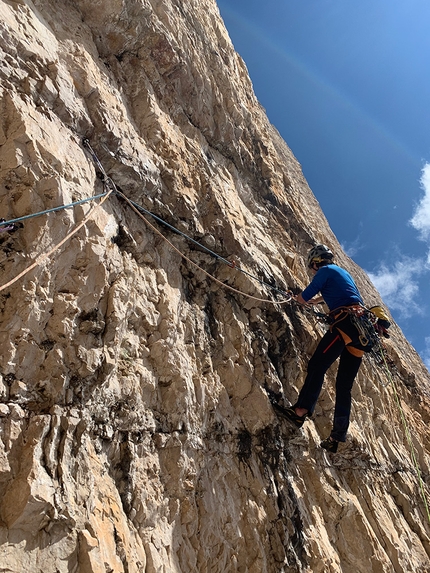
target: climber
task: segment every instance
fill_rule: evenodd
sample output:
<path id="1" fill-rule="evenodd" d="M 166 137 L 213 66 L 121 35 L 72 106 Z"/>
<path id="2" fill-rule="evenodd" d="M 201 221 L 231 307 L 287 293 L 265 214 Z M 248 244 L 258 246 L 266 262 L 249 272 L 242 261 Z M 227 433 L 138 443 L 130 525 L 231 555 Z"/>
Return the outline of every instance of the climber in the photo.
<path id="1" fill-rule="evenodd" d="M 294 298 L 300 305 L 315 305 L 325 302 L 329 308 L 330 328 L 322 338 L 308 364 L 306 378 L 296 403 L 289 408 L 282 408 L 282 414 L 297 427 L 301 427 L 307 417 L 311 416 L 322 388 L 325 373 L 338 357 L 340 357 L 336 380 L 336 394 L 333 426 L 330 436 L 321 442 L 321 447 L 333 453 L 337 452 L 339 442 L 345 442 L 351 412 L 351 392 L 354 380 L 358 372 L 364 352 L 370 350 L 361 344 L 358 331 L 352 319 L 352 313 L 359 313 L 364 311 L 363 301 L 354 281 L 348 272 L 333 263 L 334 255 L 326 245 L 317 245 L 308 252 L 307 264 L 314 276 L 311 282 L 303 292 Z"/>

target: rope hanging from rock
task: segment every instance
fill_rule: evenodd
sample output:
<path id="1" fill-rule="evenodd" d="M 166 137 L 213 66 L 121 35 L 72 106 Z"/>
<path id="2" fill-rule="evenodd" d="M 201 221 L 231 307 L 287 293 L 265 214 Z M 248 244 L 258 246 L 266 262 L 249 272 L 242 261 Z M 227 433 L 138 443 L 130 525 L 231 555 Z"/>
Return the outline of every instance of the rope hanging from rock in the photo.
<path id="1" fill-rule="evenodd" d="M 81 222 L 58 243 L 47 252 L 42 254 L 37 257 L 32 264 L 7 283 L 1 286 L 0 287 L 0 292 L 12 285 L 22 277 L 34 268 L 42 264 L 47 259 L 84 226 L 95 212 L 107 199 L 113 190 L 109 190 L 96 198 L 102 197 L 100 202 L 92 207 L 88 213 Z M 92 200 L 96 197 L 93 197 L 89 200 Z"/>
<path id="2" fill-rule="evenodd" d="M 30 219 L 39 216 L 66 209 L 71 208 L 78 205 L 93 201 L 100 198 L 104 197 L 108 192 L 104 192 L 104 193 L 67 204 L 45 210 L 20 217 L 6 221 L 0 221 L 0 228 L 15 224 L 15 223 Z"/>
<path id="3" fill-rule="evenodd" d="M 157 216 L 131 200 L 118 190 L 115 184 L 107 174 L 102 164 L 87 139 L 83 139 L 83 145 L 89 153 L 97 168 L 106 191 L 101 194 L 65 205 L 60 206 L 6 221 L 0 221 L 0 229 L 31 218 L 58 211 L 101 198 L 100 203 L 92 209 L 80 224 L 61 241 L 46 253 L 39 255 L 32 264 L 10 281 L 0 287 L 0 292 L 13 284 L 30 271 L 41 264 L 58 249 L 86 223 L 94 211 L 98 207 L 113 193 L 122 198 L 151 229 L 165 240 L 178 254 L 213 280 L 228 290 L 260 302 L 268 302 L 274 304 L 284 304 L 292 301 L 293 293 L 289 291 L 285 291 L 267 283 L 238 266 L 237 264 L 226 259 L 195 240 Z M 258 297 L 251 295 L 224 283 L 209 273 L 175 247 L 161 232 L 144 217 L 143 213 L 149 215 L 176 233 L 182 236 L 220 261 L 244 274 L 285 298 L 281 301 Z"/>
<path id="4" fill-rule="evenodd" d="M 100 173 L 100 178 L 114 191 L 117 196 L 121 197 L 140 218 L 173 249 L 182 257 L 195 267 L 201 271 L 208 277 L 227 289 L 231 291 L 251 299 L 261 302 L 265 302 L 273 304 L 283 304 L 290 303 L 293 299 L 293 293 L 290 291 L 285 291 L 264 281 L 253 275 L 233 262 L 229 261 L 220 255 L 198 242 L 164 220 L 128 198 L 125 194 L 118 190 L 115 184 L 107 174 L 102 164 L 87 139 L 83 139 L 83 145 L 88 151 Z M 285 300 L 280 301 L 264 298 L 256 297 L 228 285 L 215 277 L 189 258 L 176 247 L 153 225 L 152 225 L 144 215 L 145 214 L 150 216 L 171 230 L 185 238 L 220 261 L 232 268 L 242 273 L 261 284 L 263 286 L 285 297 Z"/>

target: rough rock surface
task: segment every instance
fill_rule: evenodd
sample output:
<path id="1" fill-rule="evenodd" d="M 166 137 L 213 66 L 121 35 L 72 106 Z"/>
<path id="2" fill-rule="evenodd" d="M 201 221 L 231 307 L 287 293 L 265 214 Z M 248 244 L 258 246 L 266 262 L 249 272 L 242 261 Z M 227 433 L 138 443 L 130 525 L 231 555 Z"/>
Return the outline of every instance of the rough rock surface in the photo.
<path id="1" fill-rule="evenodd" d="M 0 572 L 42 573 L 273 573 L 290 572 L 397 573 L 430 571 L 430 528 L 423 498 L 429 491 L 429 374 L 396 325 L 387 349 L 400 374 L 390 385 L 367 360 L 355 385 L 352 421 L 348 441 L 334 458 L 317 446 L 329 431 L 333 405 L 333 370 L 329 374 L 314 419 L 297 432 L 274 414 L 269 395 L 288 405 L 301 387 L 307 362 L 324 328 L 294 306 L 258 301 L 225 288 L 181 256 L 180 252 L 221 281 L 249 295 L 275 301 L 272 291 L 151 219 L 152 229 L 118 196 L 111 196 L 89 216 L 88 222 L 47 258 L 0 293 Z M 0 0 L 0 216 L 8 220 L 102 194 L 104 187 L 81 140 L 88 138 L 114 184 L 128 197 L 228 260 L 233 260 L 264 281 L 299 290 L 309 281 L 303 257 L 314 242 L 327 242 L 356 278 L 368 306 L 381 301 L 365 274 L 342 253 L 290 150 L 270 123 L 256 99 L 244 63 L 234 51 L 214 0 Z M 0 233 L 1 285 L 5 285 L 66 237 L 89 212 L 95 202 L 25 220 L 17 231 Z"/>

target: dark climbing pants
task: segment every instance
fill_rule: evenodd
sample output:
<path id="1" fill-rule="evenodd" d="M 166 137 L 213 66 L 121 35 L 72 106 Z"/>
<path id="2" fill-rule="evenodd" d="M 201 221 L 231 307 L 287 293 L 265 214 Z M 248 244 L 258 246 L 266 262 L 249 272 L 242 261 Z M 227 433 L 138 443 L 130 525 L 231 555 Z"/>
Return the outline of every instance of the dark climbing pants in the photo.
<path id="1" fill-rule="evenodd" d="M 362 358 L 351 354 L 342 337 L 335 327 L 332 331 L 328 331 L 321 340 L 308 364 L 306 379 L 300 393 L 295 407 L 307 409 L 310 415 L 314 411 L 324 380 L 325 373 L 338 357 L 340 358 L 336 381 L 336 394 L 333 427 L 331 434 L 333 439 L 341 442 L 345 441 L 350 419 L 351 405 L 351 393 L 354 380 L 358 372 Z"/>

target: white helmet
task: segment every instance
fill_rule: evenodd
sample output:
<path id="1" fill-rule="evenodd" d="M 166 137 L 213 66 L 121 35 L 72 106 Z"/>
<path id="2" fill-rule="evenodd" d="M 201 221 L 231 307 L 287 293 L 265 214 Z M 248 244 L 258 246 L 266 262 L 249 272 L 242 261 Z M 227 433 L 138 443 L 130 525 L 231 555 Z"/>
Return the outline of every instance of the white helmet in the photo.
<path id="1" fill-rule="evenodd" d="M 308 252 L 307 259 L 307 264 L 310 268 L 314 263 L 329 262 L 333 260 L 334 256 L 330 249 L 324 244 L 321 244 L 314 247 Z"/>

